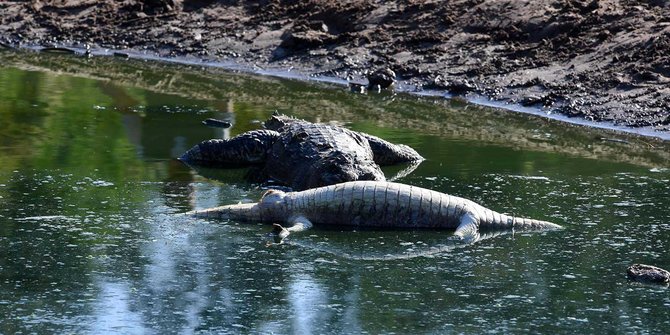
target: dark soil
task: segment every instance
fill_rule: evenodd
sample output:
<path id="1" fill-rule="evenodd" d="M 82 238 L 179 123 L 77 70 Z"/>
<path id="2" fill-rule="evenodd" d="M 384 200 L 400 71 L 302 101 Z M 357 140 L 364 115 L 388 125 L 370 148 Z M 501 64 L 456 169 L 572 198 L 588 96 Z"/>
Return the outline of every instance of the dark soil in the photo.
<path id="1" fill-rule="evenodd" d="M 396 1 L 322 1 L 106 0 L 44 0 L 40 1 L 0 1 L 0 41 L 6 46 L 70 46 L 142 51 L 167 57 L 184 56 L 221 62 L 232 61 L 242 65 L 281 69 L 295 68 L 306 74 L 332 76 L 360 81 L 372 70 L 391 68 L 403 83 L 426 89 L 447 91 L 459 95 L 482 95 L 498 101 L 536 107 L 570 116 L 634 127 L 650 127 L 662 131 L 670 131 L 670 0 L 629 1 L 516 0 Z"/>

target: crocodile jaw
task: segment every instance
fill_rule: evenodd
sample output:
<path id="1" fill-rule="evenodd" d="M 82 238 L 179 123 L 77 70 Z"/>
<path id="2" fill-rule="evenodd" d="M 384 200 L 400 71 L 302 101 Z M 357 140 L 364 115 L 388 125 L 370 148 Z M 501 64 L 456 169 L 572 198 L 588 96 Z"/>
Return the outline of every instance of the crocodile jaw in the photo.
<path id="1" fill-rule="evenodd" d="M 261 222 L 261 212 L 258 203 L 239 203 L 241 204 L 227 205 L 201 210 L 194 210 L 185 214 L 201 218 L 226 219 L 245 221 L 250 221 Z"/>

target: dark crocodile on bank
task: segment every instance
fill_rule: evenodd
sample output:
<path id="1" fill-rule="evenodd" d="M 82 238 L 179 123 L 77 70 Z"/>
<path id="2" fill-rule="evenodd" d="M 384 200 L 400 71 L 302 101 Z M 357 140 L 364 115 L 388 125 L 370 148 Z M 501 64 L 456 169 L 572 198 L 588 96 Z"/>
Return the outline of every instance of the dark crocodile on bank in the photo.
<path id="1" fill-rule="evenodd" d="M 267 191 L 257 203 L 236 204 L 189 212 L 186 214 L 204 218 L 229 219 L 250 222 L 264 222 L 268 223 L 283 222 L 288 224 L 287 229 L 275 223 L 275 231 L 279 242 L 292 232 L 307 230 L 313 225 L 358 228 L 441 229 L 455 230 L 454 235 L 468 243 L 479 240 L 480 230 L 486 229 L 495 230 L 539 231 L 560 229 L 562 227 L 551 222 L 507 216 L 486 208 L 470 200 L 414 186 L 397 183 L 377 181 L 355 181 L 297 192 Z"/>
<path id="2" fill-rule="evenodd" d="M 270 180 L 289 187 L 296 191 L 350 181 L 363 180 L 384 181 L 386 179 L 379 166 L 410 162 L 418 162 L 424 159 L 414 149 L 402 144 L 397 145 L 371 135 L 328 124 L 314 123 L 281 115 L 275 114 L 264 123 L 265 129 L 253 130 L 229 139 L 214 139 L 198 143 L 178 159 L 190 165 L 213 167 L 221 167 L 260 166 L 261 180 Z"/>

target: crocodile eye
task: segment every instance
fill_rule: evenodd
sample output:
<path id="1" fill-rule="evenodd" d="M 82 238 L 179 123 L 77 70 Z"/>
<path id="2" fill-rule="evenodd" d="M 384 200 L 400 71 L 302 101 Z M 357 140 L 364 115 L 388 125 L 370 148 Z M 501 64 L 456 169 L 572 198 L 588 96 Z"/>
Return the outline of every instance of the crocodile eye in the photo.
<path id="1" fill-rule="evenodd" d="M 293 137 L 293 139 L 303 140 L 310 136 L 305 132 L 303 130 L 302 132 L 296 133 Z"/>
<path id="2" fill-rule="evenodd" d="M 269 203 L 278 202 L 282 200 L 284 196 L 285 192 L 278 190 L 271 189 L 267 191 L 261 196 L 261 202 L 265 203 Z"/>

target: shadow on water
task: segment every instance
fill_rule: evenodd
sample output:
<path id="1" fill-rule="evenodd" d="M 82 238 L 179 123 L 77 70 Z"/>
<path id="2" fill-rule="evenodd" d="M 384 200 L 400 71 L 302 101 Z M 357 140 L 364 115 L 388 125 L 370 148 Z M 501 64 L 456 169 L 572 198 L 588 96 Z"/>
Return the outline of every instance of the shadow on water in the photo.
<path id="1" fill-rule="evenodd" d="M 417 333 L 577 333 L 649 333 L 670 327 L 665 307 L 670 306 L 666 288 L 634 285 L 625 280 L 625 268 L 634 261 L 670 268 L 670 221 L 670 150 L 665 142 L 441 100 L 400 95 L 358 95 L 327 85 L 234 74 L 212 69 L 128 60 L 41 55 L 0 51 L 0 313 L 3 317 L 0 333 Z M 289 244 L 268 248 L 264 243 L 271 226 L 195 220 L 171 215 L 193 209 L 257 200 L 263 191 L 258 184 L 240 181 L 249 170 L 195 171 L 173 159 L 203 139 L 229 137 L 254 128 L 274 110 L 316 121 L 344 123 L 348 127 L 415 147 L 427 160 L 397 181 L 466 197 L 499 212 L 554 221 L 567 229 L 544 234 L 507 234 L 489 237 L 469 246 L 452 248 L 441 232 L 314 230 L 292 236 Z M 230 120 L 234 128 L 225 130 L 206 128 L 200 122 L 209 117 Z M 404 166 L 384 168 L 387 177 L 400 172 Z M 412 257 L 425 251 L 431 257 Z"/>
<path id="2" fill-rule="evenodd" d="M 290 239 L 284 243 L 297 246 L 305 251 L 334 256 L 341 259 L 359 261 L 382 261 L 405 260 L 421 257 L 435 257 L 444 256 L 463 248 L 471 247 L 475 244 L 496 237 L 506 235 L 514 235 L 512 230 L 483 230 L 476 240 L 466 243 L 453 237 L 450 231 L 382 231 L 378 230 L 360 231 L 355 231 L 355 239 L 346 235 L 346 231 L 337 230 L 336 233 L 330 233 L 326 230 L 320 229 L 307 238 L 300 238 Z"/>

